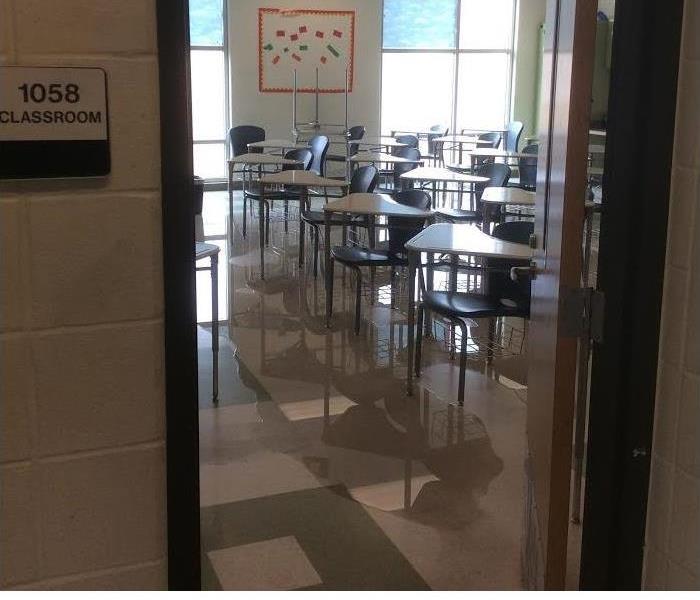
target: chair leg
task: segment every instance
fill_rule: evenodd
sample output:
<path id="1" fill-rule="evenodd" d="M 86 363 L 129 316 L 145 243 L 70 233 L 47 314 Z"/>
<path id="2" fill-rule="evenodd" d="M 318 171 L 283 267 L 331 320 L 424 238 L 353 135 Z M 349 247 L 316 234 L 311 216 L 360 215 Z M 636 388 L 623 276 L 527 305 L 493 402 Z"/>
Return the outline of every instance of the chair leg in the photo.
<path id="1" fill-rule="evenodd" d="M 466 371 L 467 351 L 467 327 L 465 323 L 461 322 L 459 324 L 461 332 L 461 341 L 460 364 L 459 375 L 458 398 L 458 404 L 463 407 L 464 403 Z"/>
<path id="2" fill-rule="evenodd" d="M 247 197 L 245 191 L 243 193 L 243 213 L 242 232 L 242 236 L 245 240 L 247 232 Z M 231 214 L 231 221 L 233 220 L 233 216 Z"/>
<path id="3" fill-rule="evenodd" d="M 289 206 L 289 202 L 288 200 L 284 200 L 284 232 L 288 234 L 288 224 Z"/>
<path id="4" fill-rule="evenodd" d="M 491 365 L 493 361 L 494 354 L 493 349 L 495 337 L 496 327 L 496 318 L 490 318 L 488 326 L 488 336 L 487 359 L 487 365 Z"/>
<path id="5" fill-rule="evenodd" d="M 419 378 L 421 373 L 422 345 L 423 335 L 423 324 L 425 309 L 423 304 L 419 302 L 417 310 L 416 341 L 415 339 L 415 374 L 416 378 Z"/>
<path id="6" fill-rule="evenodd" d="M 265 206 L 265 241 L 267 246 L 269 246 L 270 240 L 270 206 L 266 201 Z"/>
<path id="7" fill-rule="evenodd" d="M 359 335 L 360 331 L 361 310 L 362 288 L 362 276 L 360 268 L 356 268 L 357 279 L 356 288 L 355 320 L 354 329 L 355 335 Z"/>
<path id="8" fill-rule="evenodd" d="M 330 318 L 332 317 L 333 309 L 333 302 L 334 280 L 334 270 L 335 260 L 331 255 L 329 258 L 328 265 L 325 265 L 329 272 L 326 274 L 328 283 L 326 290 L 326 294 L 328 294 L 327 313 L 327 326 L 330 326 Z"/>
<path id="9" fill-rule="evenodd" d="M 319 248 L 319 238 L 320 236 L 318 227 L 312 227 L 313 243 L 313 250 L 314 254 L 313 261 L 313 273 L 315 279 L 318 274 Z"/>
<path id="10" fill-rule="evenodd" d="M 395 301 L 395 284 L 396 268 L 392 266 L 390 269 L 390 307 L 392 310 L 395 309 L 396 302 Z"/>

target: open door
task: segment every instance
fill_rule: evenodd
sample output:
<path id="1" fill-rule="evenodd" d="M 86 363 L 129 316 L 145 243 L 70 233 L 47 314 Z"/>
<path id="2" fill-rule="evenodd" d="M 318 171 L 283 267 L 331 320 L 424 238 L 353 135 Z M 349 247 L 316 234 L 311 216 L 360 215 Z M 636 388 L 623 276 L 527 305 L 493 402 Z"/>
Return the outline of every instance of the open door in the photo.
<path id="1" fill-rule="evenodd" d="M 577 351 L 576 317 L 572 320 L 570 312 L 578 306 L 582 261 L 582 242 L 587 171 L 588 141 L 597 4 L 597 0 L 549 0 L 547 8 L 540 114 L 539 151 L 535 239 L 531 240 L 536 248 L 529 337 L 528 398 L 525 525 L 523 551 L 524 584 L 530 589 L 563 589 L 565 585 L 572 455 L 572 429 L 575 399 Z"/>

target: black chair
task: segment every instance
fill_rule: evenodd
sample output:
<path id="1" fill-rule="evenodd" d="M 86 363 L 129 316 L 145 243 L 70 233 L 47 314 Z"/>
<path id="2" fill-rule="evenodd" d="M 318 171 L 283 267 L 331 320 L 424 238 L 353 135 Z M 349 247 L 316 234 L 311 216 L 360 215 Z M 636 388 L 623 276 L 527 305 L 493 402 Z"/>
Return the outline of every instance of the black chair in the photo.
<path id="1" fill-rule="evenodd" d="M 403 135 L 399 135 L 395 137 L 396 142 L 403 144 L 410 148 L 418 149 L 419 145 L 419 139 L 417 136 L 409 134 L 405 134 Z"/>
<path id="2" fill-rule="evenodd" d="M 329 138 L 323 135 L 318 135 L 311 138 L 308 146 L 314 156 L 309 170 L 321 176 L 325 176 L 326 158 L 330 144 Z"/>
<path id="3" fill-rule="evenodd" d="M 487 177 L 490 179 L 486 182 L 474 184 L 473 189 L 473 209 L 449 208 L 443 208 L 436 210 L 437 216 L 443 220 L 448 222 L 459 223 L 480 223 L 483 219 L 483 210 L 481 202 L 481 197 L 486 187 L 506 187 L 511 174 L 511 169 L 507 165 L 500 163 L 486 163 L 477 167 L 474 174 L 478 176 Z"/>
<path id="4" fill-rule="evenodd" d="M 269 234 L 270 212 L 271 203 L 276 200 L 284 200 L 284 231 L 288 232 L 288 206 L 289 200 L 299 200 L 300 196 L 300 192 L 296 189 L 292 189 L 282 186 L 279 190 L 267 192 L 262 196 L 265 221 L 265 230 L 266 242 L 269 242 Z M 310 170 L 313 157 L 311 150 L 307 148 L 300 148 L 291 150 L 285 153 L 284 158 L 292 160 L 298 161 L 302 164 L 288 164 L 282 166 L 282 171 L 297 170 Z"/>
<path id="5" fill-rule="evenodd" d="M 248 149 L 248 144 L 266 140 L 266 133 L 264 129 L 260 127 L 251 125 L 240 125 L 234 127 L 229 130 L 229 138 L 231 154 L 234 157 L 249 153 L 262 153 L 263 149 L 261 148 Z M 245 239 L 247 231 L 247 201 L 249 198 L 259 200 L 260 196 L 259 192 L 251 188 L 246 188 L 246 184 L 245 173 L 251 172 L 251 167 L 247 165 L 243 167 L 244 178 L 243 181 L 243 225 L 242 234 Z M 230 210 L 232 210 L 232 205 L 230 201 Z"/>
<path id="6" fill-rule="evenodd" d="M 391 172 L 393 179 L 393 191 L 397 191 L 405 188 L 404 182 L 401 178 L 402 174 L 410 171 L 416 168 L 420 165 L 421 157 L 419 150 L 416 148 L 406 146 L 406 147 L 395 148 L 392 155 L 409 160 L 413 162 L 399 163 L 395 163 Z"/>
<path id="7" fill-rule="evenodd" d="M 519 182 L 517 186 L 529 191 L 535 191 L 536 188 L 537 174 L 538 154 L 539 148 L 538 144 L 531 144 L 523 148 L 522 152 L 531 156 L 519 158 L 518 162 L 519 176 Z"/>
<path id="8" fill-rule="evenodd" d="M 349 187 L 349 193 L 372 193 L 376 188 L 379 181 L 379 174 L 377 169 L 372 165 L 366 165 L 355 170 L 351 179 Z M 314 211 L 302 206 L 301 213 L 301 219 L 310 226 L 314 249 L 313 271 L 314 277 L 317 277 L 318 271 L 319 241 L 320 237 L 320 227 L 325 226 L 325 213 L 322 211 Z M 344 219 L 342 215 L 331 214 L 331 226 L 338 226 L 350 225 L 357 226 L 366 226 L 366 219 L 362 217 L 353 220 L 349 222 Z"/>
<path id="9" fill-rule="evenodd" d="M 360 125 L 351 127 L 348 131 L 348 143 L 348 158 L 358 153 L 359 149 L 359 144 L 354 142 L 358 142 L 363 139 L 366 132 L 365 126 Z M 344 155 L 330 154 L 326 157 L 326 161 L 342 162 L 346 162 L 346 158 Z"/>
<path id="10" fill-rule="evenodd" d="M 193 178 L 194 194 L 194 207 L 195 215 L 201 215 L 203 210 L 203 206 L 204 188 L 205 183 L 203 178 L 196 176 Z"/>
<path id="11" fill-rule="evenodd" d="M 518 152 L 519 141 L 524 127 L 522 122 L 518 121 L 511 121 L 508 125 L 506 132 L 504 150 L 512 152 Z"/>
<path id="12" fill-rule="evenodd" d="M 393 284 L 396 267 L 407 267 L 408 262 L 405 250 L 405 243 L 421 231 L 425 222 L 424 218 L 387 217 L 388 242 L 386 248 L 370 248 L 355 246 L 336 246 L 332 248 L 330 255 L 330 264 L 326 267 L 331 271 L 328 277 L 331 284 L 331 289 L 327 291 L 331 298 L 330 309 L 332 314 L 333 274 L 335 261 L 354 270 L 356 274 L 356 298 L 354 331 L 358 336 L 360 328 L 362 280 L 361 267 L 370 267 L 387 266 L 391 267 L 392 296 L 392 309 L 393 307 Z M 402 191 L 395 194 L 393 198 L 397 202 L 404 205 L 425 210 L 429 208 L 431 199 L 429 194 L 422 190 L 415 189 Z"/>
<path id="13" fill-rule="evenodd" d="M 266 139 L 266 133 L 264 129 L 260 127 L 251 125 L 240 125 L 230 129 L 229 134 L 229 138 L 232 156 L 235 157 L 249 152 L 254 153 L 262 153 L 262 148 L 257 148 L 248 150 L 248 144 L 251 143 L 263 141 Z"/>
<path id="14" fill-rule="evenodd" d="M 442 148 L 443 144 L 439 142 L 435 142 L 436 139 L 448 135 L 450 129 L 440 126 L 433 126 L 430 133 L 427 136 L 427 153 L 421 157 L 433 162 L 436 165 L 442 162 Z"/>
<path id="15" fill-rule="evenodd" d="M 489 348 L 492 348 L 495 326 L 494 318 L 503 317 L 517 317 L 528 319 L 530 315 L 531 281 L 529 277 L 513 281 L 510 276 L 510 269 L 515 266 L 526 266 L 529 262 L 490 258 L 483 264 L 486 269 L 487 292 L 483 294 L 426 290 L 420 273 L 422 299 L 418 306 L 416 332 L 416 354 L 415 371 L 416 377 L 420 377 L 423 324 L 426 311 L 431 311 L 442 316 L 461 329 L 461 342 L 458 399 L 459 406 L 464 404 L 464 395 L 468 332 L 467 320 L 489 318 Z M 535 226 L 531 222 L 515 221 L 497 225 L 492 236 L 505 241 L 527 244 Z M 487 362 L 492 361 L 492 351 L 487 354 Z"/>

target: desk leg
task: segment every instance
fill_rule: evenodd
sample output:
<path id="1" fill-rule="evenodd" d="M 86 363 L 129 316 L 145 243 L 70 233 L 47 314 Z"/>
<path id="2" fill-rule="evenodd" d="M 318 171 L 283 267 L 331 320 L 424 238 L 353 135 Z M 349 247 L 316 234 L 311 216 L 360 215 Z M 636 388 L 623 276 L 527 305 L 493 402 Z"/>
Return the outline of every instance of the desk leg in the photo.
<path id="1" fill-rule="evenodd" d="M 408 254 L 408 315 L 407 348 L 407 396 L 413 396 L 413 371 L 415 330 L 414 332 L 415 318 L 416 273 L 417 266 L 420 259 L 420 253 L 409 251 Z"/>
<path id="2" fill-rule="evenodd" d="M 305 221 L 300 217 L 308 202 L 308 187 L 300 188 L 299 224 L 299 248 L 298 265 L 300 269 L 304 269 L 304 258 L 305 250 L 304 252 L 305 240 Z"/>
<path id="3" fill-rule="evenodd" d="M 229 211 L 228 218 L 229 236 L 229 240 L 232 244 L 233 240 L 233 180 L 234 166 L 235 166 L 232 162 L 228 162 L 228 182 L 227 187 L 228 195 Z M 245 237 L 245 232 L 243 233 L 244 237 Z"/>
<path id="4" fill-rule="evenodd" d="M 435 258 L 435 253 L 428 253 L 427 256 L 426 279 L 426 290 L 434 290 L 434 274 L 433 265 Z M 426 309 L 424 316 L 424 338 L 428 339 L 431 335 L 432 329 L 432 317 L 430 311 Z"/>
<path id="5" fill-rule="evenodd" d="M 258 213 L 259 233 L 260 268 L 261 270 L 261 279 L 265 280 L 265 263 L 264 259 L 265 249 L 265 227 L 264 190 L 261 186 L 260 192 L 259 209 Z"/>
<path id="6" fill-rule="evenodd" d="M 210 270 L 211 268 L 212 308 L 212 343 L 213 365 L 213 402 L 218 403 L 219 385 L 219 366 L 218 362 L 219 346 L 219 328 L 218 305 L 218 253 L 211 256 Z"/>
<path id="7" fill-rule="evenodd" d="M 376 241 L 375 216 L 371 214 L 368 218 L 368 227 L 369 245 L 370 249 L 374 249 L 376 246 Z M 371 266 L 370 269 L 370 305 L 374 306 L 374 295 L 376 279 L 376 267 Z"/>
<path id="8" fill-rule="evenodd" d="M 326 327 L 330 329 L 330 323 L 333 307 L 333 281 L 334 273 L 333 264 L 331 261 L 331 238 L 330 213 L 326 212 L 324 216 L 324 254 L 325 276 L 326 308 Z"/>

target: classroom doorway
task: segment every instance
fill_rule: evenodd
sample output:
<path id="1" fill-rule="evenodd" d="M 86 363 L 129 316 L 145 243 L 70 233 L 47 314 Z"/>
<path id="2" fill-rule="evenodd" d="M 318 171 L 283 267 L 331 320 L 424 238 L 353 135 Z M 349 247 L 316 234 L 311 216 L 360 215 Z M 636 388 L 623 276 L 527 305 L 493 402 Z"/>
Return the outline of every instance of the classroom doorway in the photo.
<path id="1" fill-rule="evenodd" d="M 215 180 L 204 184 L 200 240 L 217 247 L 218 267 L 209 256 L 196 265 L 216 268 L 219 302 L 206 290 L 213 272 L 205 272 L 199 282 L 199 395 L 197 405 L 185 397 L 192 387 L 180 388 L 184 405 L 175 406 L 169 392 L 169 506 L 172 586 L 216 589 L 499 589 L 585 587 L 580 552 L 580 509 L 569 504 L 583 470 L 588 410 L 575 396 L 587 396 L 587 354 L 575 310 L 592 311 L 585 296 L 567 295 L 570 290 L 591 287 L 590 273 L 597 268 L 595 240 L 602 219 L 596 207 L 615 178 L 607 174 L 612 158 L 596 150 L 623 120 L 591 123 L 588 97 L 594 86 L 597 43 L 602 23 L 595 1 L 549 1 L 542 57 L 536 196 L 533 236 L 527 241 L 535 251 L 532 267 L 518 262 L 512 280 L 534 277 L 531 319 L 502 318 L 492 332 L 476 321 L 463 330 L 435 315 L 422 349 L 423 371 L 411 397 L 406 394 L 407 365 L 413 357 L 409 338 L 411 283 L 402 269 L 376 268 L 358 286 L 351 271 L 336 268 L 333 292 L 329 292 L 326 267 L 329 244 L 344 245 L 340 229 L 324 240 L 322 223 L 307 223 L 312 235 L 302 235 L 298 196 L 272 199 L 266 212 L 253 184 L 249 167 L 227 192 Z M 161 62 L 189 70 L 186 28 L 175 26 L 187 13 L 184 1 L 160 6 Z M 485 277 L 470 257 L 465 274 L 456 276 L 456 292 L 477 292 Z M 182 208 L 164 214 L 166 224 L 180 222 L 180 233 L 195 231 L 183 222 L 195 212 L 184 196 Z M 433 285 L 450 292 L 452 268 L 435 268 Z M 191 155 L 169 166 L 179 181 L 193 172 Z M 461 354 L 467 352 L 464 405 L 458 403 Z M 353 232 L 355 246 L 371 245 L 369 229 L 358 225 Z M 531 211 L 520 208 L 504 222 L 531 222 Z M 161 87 L 182 90 L 182 82 L 161 73 Z M 327 294 L 333 294 L 334 317 L 327 327 Z M 583 525 L 599 532 L 595 511 Z M 626 22 L 625 36 L 631 40 L 640 29 Z M 319 210 L 334 194 L 322 193 L 316 200 Z M 669 26 L 667 51 L 672 57 L 674 30 Z M 432 203 L 451 198 L 438 187 Z M 390 243 L 389 234 L 379 232 L 376 243 Z M 580 59 L 572 63 L 559 58 L 571 52 Z M 587 487 L 586 508 L 596 497 Z M 671 139 L 659 137 L 669 155 Z M 306 255 L 300 255 L 299 239 L 305 239 Z M 168 359 L 169 391 L 174 364 Z"/>

